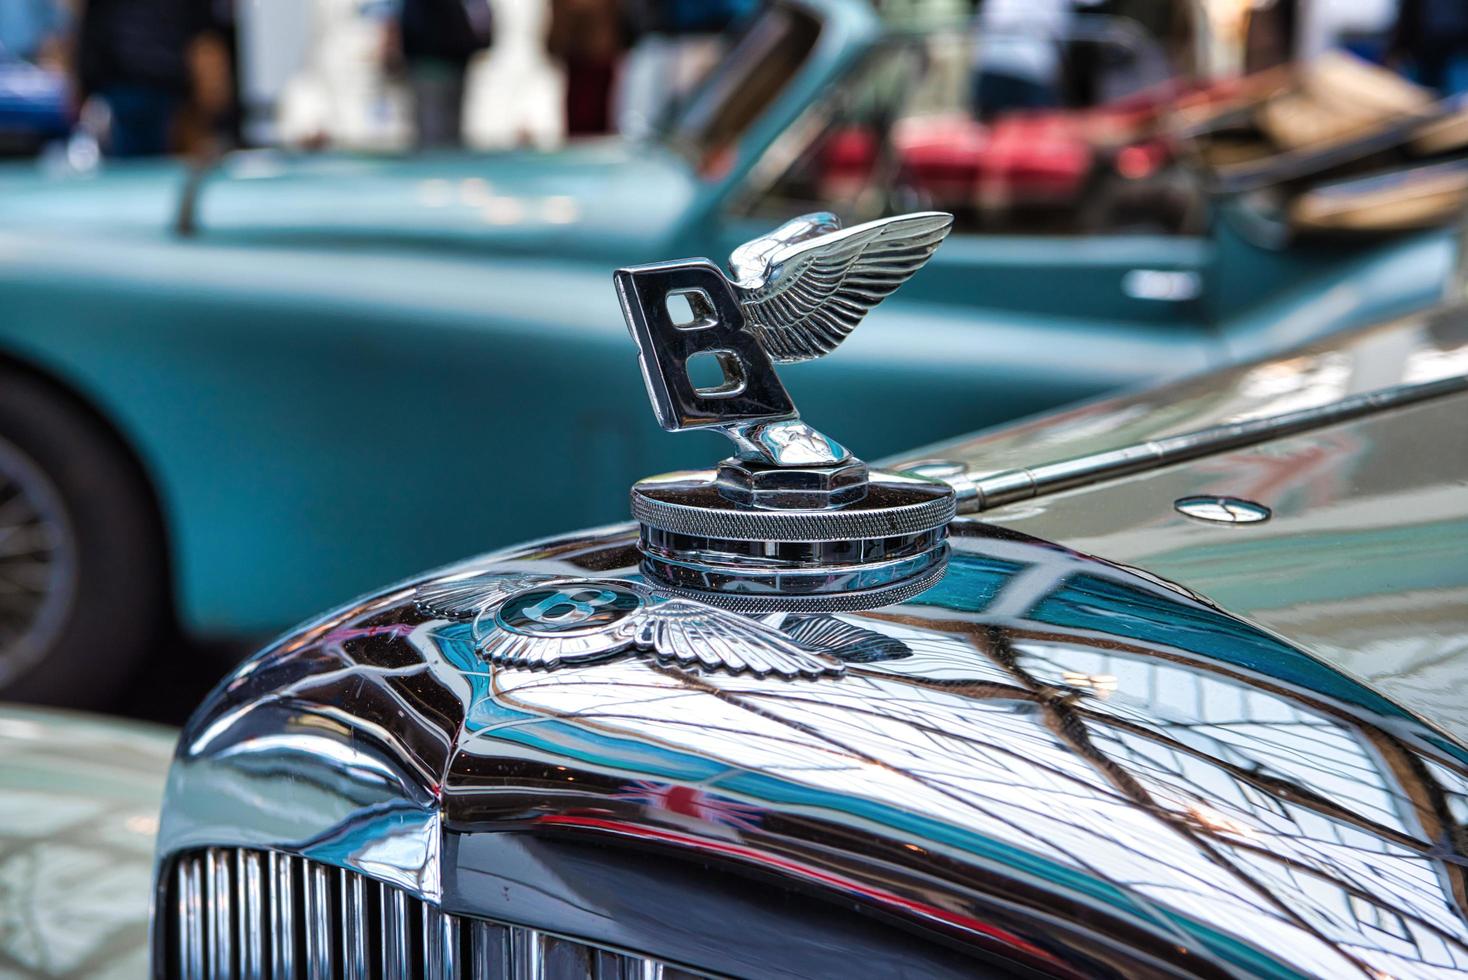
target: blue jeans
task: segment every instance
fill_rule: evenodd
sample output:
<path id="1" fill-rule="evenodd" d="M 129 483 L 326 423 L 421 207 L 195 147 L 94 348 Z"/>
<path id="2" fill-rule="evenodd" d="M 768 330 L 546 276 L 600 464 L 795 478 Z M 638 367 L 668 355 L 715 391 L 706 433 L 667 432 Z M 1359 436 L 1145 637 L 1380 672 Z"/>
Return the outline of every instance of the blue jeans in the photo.
<path id="1" fill-rule="evenodd" d="M 134 157 L 160 155 L 168 152 L 170 130 L 180 99 L 173 91 L 144 85 L 125 84 L 108 87 L 100 93 L 111 112 L 111 136 L 108 154 L 115 157 Z"/>

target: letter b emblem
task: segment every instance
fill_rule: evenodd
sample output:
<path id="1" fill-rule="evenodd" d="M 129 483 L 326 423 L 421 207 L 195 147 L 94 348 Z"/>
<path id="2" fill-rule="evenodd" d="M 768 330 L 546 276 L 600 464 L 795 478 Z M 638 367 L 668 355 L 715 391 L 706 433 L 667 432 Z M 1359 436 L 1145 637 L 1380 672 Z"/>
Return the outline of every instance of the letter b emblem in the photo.
<path id="1" fill-rule="evenodd" d="M 660 425 L 668 431 L 795 417 L 795 409 L 767 354 L 746 328 L 743 315 L 731 286 L 718 267 L 706 260 L 697 259 L 620 269 L 614 279 L 629 327 L 638 346 L 644 378 Z M 723 384 L 698 388 L 689 375 L 689 361 L 700 353 L 713 356 L 724 373 Z M 693 318 L 678 324 L 668 309 L 669 296 L 683 295 Z"/>

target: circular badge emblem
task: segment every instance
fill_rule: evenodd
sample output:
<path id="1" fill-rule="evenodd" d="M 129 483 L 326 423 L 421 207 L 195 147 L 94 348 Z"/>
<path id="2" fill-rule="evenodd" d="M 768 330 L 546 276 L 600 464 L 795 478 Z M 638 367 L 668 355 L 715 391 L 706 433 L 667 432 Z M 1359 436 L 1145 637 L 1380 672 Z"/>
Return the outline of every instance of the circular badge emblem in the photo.
<path id="1" fill-rule="evenodd" d="M 1207 522 L 1227 524 L 1249 524 L 1267 521 L 1271 516 L 1271 510 L 1264 505 L 1240 498 L 1225 496 L 1190 496 L 1177 499 L 1174 506 L 1178 512 L 1188 517 Z"/>
<path id="2" fill-rule="evenodd" d="M 525 636 L 550 637 L 601 631 L 624 619 L 642 607 L 644 601 L 637 593 L 612 583 L 588 582 L 549 585 L 518 592 L 504 601 L 495 616 L 496 625 L 505 630 Z"/>

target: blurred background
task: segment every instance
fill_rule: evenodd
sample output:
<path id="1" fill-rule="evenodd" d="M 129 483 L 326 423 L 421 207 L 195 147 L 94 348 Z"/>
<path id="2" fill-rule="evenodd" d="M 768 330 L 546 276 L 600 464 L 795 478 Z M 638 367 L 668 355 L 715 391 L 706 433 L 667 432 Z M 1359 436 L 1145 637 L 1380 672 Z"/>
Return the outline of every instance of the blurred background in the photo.
<path id="1" fill-rule="evenodd" d="M 1468 5 L 1459 0 L 554 0 L 0 0 L 0 354 L 0 695 L 179 722 L 222 671 L 276 630 L 395 578 L 532 537 L 626 518 L 626 486 L 645 474 L 714 460 L 717 440 L 664 436 L 651 420 L 609 279 L 616 266 L 693 254 L 722 261 L 737 244 L 805 211 L 832 210 L 848 224 L 917 208 L 953 211 L 956 231 L 929 267 L 826 364 L 788 372 L 801 410 L 870 460 L 1107 392 L 1266 355 L 1439 303 L 1456 253 L 1456 219 L 1468 194 Z M 1281 380 L 1280 405 L 1302 390 L 1332 383 L 1316 375 Z"/>
<path id="2" fill-rule="evenodd" d="M 79 167 L 93 149 L 112 157 L 218 153 L 220 148 L 281 147 L 410 153 L 425 148 L 553 148 L 579 136 L 613 134 L 638 138 L 654 134 L 677 104 L 726 53 L 760 0 L 7 0 L 0 12 L 0 126 L 7 155 L 26 156 L 69 150 Z M 931 97 L 986 120 L 1010 111 L 1105 105 L 1170 79 L 1194 85 L 1192 108 L 1224 93 L 1207 85 L 1339 51 L 1405 78 L 1441 98 L 1468 89 L 1468 11 L 1448 0 L 877 0 L 876 10 L 895 31 L 945 31 L 945 43 L 929 52 L 951 76 L 930 81 Z M 969 38 L 952 32 L 966 18 L 973 18 Z M 1339 92 L 1334 110 L 1352 107 L 1348 92 Z M 1383 101 L 1410 98 L 1402 91 L 1378 93 Z"/>
<path id="3" fill-rule="evenodd" d="M 15 156 L 70 151 L 72 164 L 85 165 L 94 150 L 118 158 L 267 146 L 405 153 L 427 148 L 555 148 L 576 137 L 614 133 L 638 139 L 655 133 L 674 107 L 728 51 L 758 0 L 65 0 L 8 0 L 0 10 L 4 151 Z M 946 76 L 929 80 L 929 108 L 965 109 L 980 121 L 1013 111 L 1106 105 L 1170 80 L 1195 90 L 1185 110 L 1223 96 L 1216 83 L 1340 51 L 1446 97 L 1468 88 L 1468 10 L 1450 0 L 878 0 L 876 10 L 896 32 L 941 31 L 948 35 L 928 52 Z M 1341 91 L 1335 110 L 1370 112 Z M 1383 102 L 1411 99 L 1403 90 L 1377 92 Z M 954 33 L 967 18 L 972 31 Z"/>

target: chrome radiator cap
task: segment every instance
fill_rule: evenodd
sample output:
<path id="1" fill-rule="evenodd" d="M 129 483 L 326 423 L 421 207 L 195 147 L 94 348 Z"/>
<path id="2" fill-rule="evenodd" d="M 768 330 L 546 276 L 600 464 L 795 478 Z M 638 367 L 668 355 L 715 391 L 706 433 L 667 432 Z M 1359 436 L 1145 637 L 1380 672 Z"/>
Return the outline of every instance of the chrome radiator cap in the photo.
<path id="1" fill-rule="evenodd" d="M 751 508 L 728 499 L 713 471 L 695 471 L 645 479 L 632 488 L 632 511 L 639 523 L 643 572 L 668 592 L 744 612 L 785 611 L 809 612 L 865 609 L 900 602 L 927 589 L 942 576 L 947 560 L 947 526 L 954 513 L 954 491 L 945 485 L 889 473 L 872 473 L 861 499 L 846 505 L 819 509 Z"/>
<path id="2" fill-rule="evenodd" d="M 657 420 L 668 431 L 713 428 L 732 440 L 736 452 L 712 470 L 675 473 L 642 480 L 632 488 L 631 510 L 641 527 L 642 572 L 650 581 L 670 593 L 741 612 L 811 612 L 874 608 L 914 596 L 941 579 L 947 558 L 947 526 L 955 510 L 952 487 L 910 476 L 873 472 L 839 443 L 803 422 L 773 366 L 824 356 L 840 344 L 869 310 L 921 268 L 951 229 L 952 216 L 932 211 L 883 219 L 846 229 L 829 213 L 809 214 L 735 250 L 731 258 L 732 280 L 705 258 L 619 269 L 614 279 Z M 702 386 L 691 377 L 701 360 L 717 368 L 718 380 Z"/>

